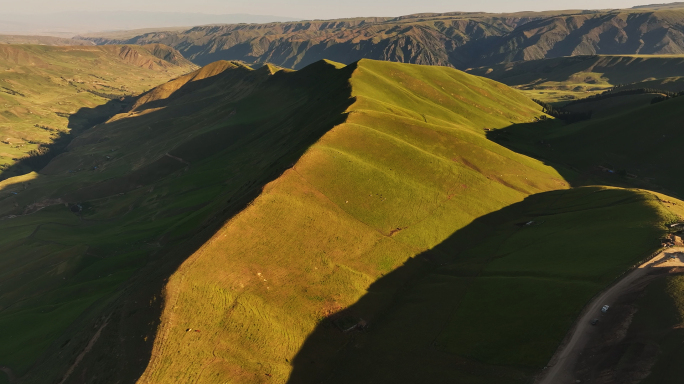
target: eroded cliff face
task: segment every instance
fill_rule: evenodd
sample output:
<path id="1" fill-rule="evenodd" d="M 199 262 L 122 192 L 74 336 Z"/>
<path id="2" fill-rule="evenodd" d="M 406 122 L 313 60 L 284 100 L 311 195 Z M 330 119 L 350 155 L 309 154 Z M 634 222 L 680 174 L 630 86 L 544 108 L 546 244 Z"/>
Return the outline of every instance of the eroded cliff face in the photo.
<path id="1" fill-rule="evenodd" d="M 394 18 L 366 18 L 339 20 L 260 24 L 246 24 L 196 27 L 185 31 L 148 33 L 126 40 L 95 38 L 91 40 L 99 44 L 123 43 L 134 44 L 162 43 L 178 49 L 183 55 L 197 64 L 204 65 L 217 60 L 240 60 L 250 63 L 271 62 L 285 67 L 300 68 L 318 60 L 327 59 L 348 63 L 364 58 L 464 68 L 514 61 L 578 55 L 605 54 L 671 54 L 684 53 L 684 10 L 654 10 L 640 9 L 617 11 L 575 11 L 514 14 L 420 14 Z"/>

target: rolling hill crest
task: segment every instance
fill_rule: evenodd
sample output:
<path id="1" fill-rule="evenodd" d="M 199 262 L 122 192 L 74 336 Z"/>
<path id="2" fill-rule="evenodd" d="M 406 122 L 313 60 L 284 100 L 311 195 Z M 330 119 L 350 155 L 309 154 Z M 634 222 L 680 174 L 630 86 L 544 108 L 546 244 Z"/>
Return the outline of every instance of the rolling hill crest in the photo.
<path id="1" fill-rule="evenodd" d="M 0 335 L 0 362 L 26 383 L 58 382 L 75 383 L 86 377 L 108 382 L 166 383 L 171 382 L 375 382 L 467 380 L 526 382 L 544 366 L 585 302 L 655 248 L 673 214 L 649 191 L 607 187 L 570 188 L 573 170 L 520 154 L 488 138 L 493 133 L 537 125 L 543 114 L 540 106 L 509 86 L 446 67 L 414 65 L 363 59 L 347 65 L 321 59 L 297 71 L 266 65 L 256 69 L 239 62 L 218 61 L 144 92 L 126 110 L 80 134 L 42 170 L 0 182 L 1 270 L 0 327 L 15 330 L 11 337 Z"/>

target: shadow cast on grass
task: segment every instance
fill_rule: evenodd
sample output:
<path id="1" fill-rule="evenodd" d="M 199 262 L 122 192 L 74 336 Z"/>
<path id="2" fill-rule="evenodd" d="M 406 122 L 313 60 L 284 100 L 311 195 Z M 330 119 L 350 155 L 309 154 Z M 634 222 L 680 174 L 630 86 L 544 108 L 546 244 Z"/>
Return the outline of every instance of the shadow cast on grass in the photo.
<path id="1" fill-rule="evenodd" d="M 318 383 L 414 383 L 418 382 L 529 383 L 551 356 L 587 301 L 620 274 L 658 247 L 659 230 L 645 230 L 628 235 L 630 223 L 638 223 L 641 215 L 653 215 L 651 220 L 656 220 L 655 211 L 648 208 L 619 211 L 619 205 L 635 203 L 640 197 L 633 191 L 586 187 L 541 193 L 475 220 L 432 249 L 416 256 L 397 269 L 373 283 L 366 294 L 354 304 L 322 321 L 309 336 L 291 363 L 293 368 L 287 384 Z M 609 185 L 619 187 L 635 187 L 634 182 L 619 176 L 582 171 L 555 154 L 545 138 L 553 130 L 572 126 L 553 121 L 519 124 L 487 133 L 489 139 L 516 152 L 533 157 L 554 168 L 574 187 L 593 185 Z M 503 244 L 517 236 L 530 238 L 523 248 L 530 256 L 544 249 L 547 253 L 529 261 L 531 265 L 563 254 L 568 258 L 558 260 L 559 266 L 574 258 L 572 251 L 599 259 L 608 254 L 615 261 L 598 275 L 589 269 L 573 277 L 563 276 L 563 271 L 525 266 L 520 270 L 498 275 L 487 270 L 489 264 L 518 251 Z M 574 222 L 528 227 L 524 223 L 544 220 L 557 214 L 574 216 Z M 619 222 L 610 222 L 591 228 L 605 214 L 619 215 L 627 211 L 635 213 Z M 563 249 L 557 251 L 546 244 L 557 242 Z M 609 233 L 617 234 L 629 240 L 614 239 Z M 602 238 L 596 240 L 595 233 L 602 233 Z M 581 261 L 591 263 L 590 259 L 580 257 Z"/>
<path id="2" fill-rule="evenodd" d="M 516 124 L 505 128 L 487 132 L 487 138 L 514 151 L 537 159 L 554 168 L 574 187 L 592 185 L 605 185 L 623 188 L 638 188 L 650 190 L 681 198 L 684 194 L 684 185 L 681 178 L 675 176 L 679 170 L 680 148 L 683 138 L 679 125 L 681 114 L 677 98 L 667 102 L 655 104 L 633 112 L 569 124 L 556 120 L 548 120 L 534 123 Z M 653 126 L 646 129 L 649 120 Z"/>
<path id="3" fill-rule="evenodd" d="M 67 132 L 60 131 L 56 133 L 51 142 L 47 144 L 40 144 L 38 148 L 29 152 L 25 157 L 21 158 L 15 163 L 0 172 L 0 181 L 12 177 L 26 174 L 33 171 L 38 172 L 48 164 L 53 158 L 66 151 L 70 143 L 77 137 L 91 128 L 97 125 L 105 122 L 115 115 L 124 111 L 131 106 L 134 101 L 132 97 L 128 97 L 120 99 L 112 99 L 104 104 L 92 108 L 86 107 L 81 108 L 76 112 L 68 117 Z"/>
<path id="4" fill-rule="evenodd" d="M 344 112 L 355 100 L 351 97 L 348 76 L 354 66 L 340 69 L 321 63 L 293 73 L 277 73 L 266 80 L 264 94 L 257 92 L 237 101 L 228 94 L 225 99 L 204 99 L 211 94 L 197 84 L 177 99 L 187 104 L 173 104 L 176 99 L 170 100 L 170 107 L 127 118 L 132 126 L 146 126 L 162 117 L 173 120 L 197 109 L 184 107 L 191 104 L 206 108 L 212 119 L 222 122 L 213 129 L 177 144 L 163 159 L 185 159 L 181 169 L 171 169 L 171 174 L 153 178 L 137 177 L 129 184 L 130 174 L 98 183 L 81 196 L 111 193 L 118 183 L 136 185 L 135 190 L 146 190 L 152 182 L 180 182 L 185 179 L 192 185 L 222 186 L 222 192 L 192 212 L 182 214 L 198 216 L 181 228 L 167 229 L 162 236 L 149 241 L 157 243 L 158 248 L 149 254 L 146 263 L 112 294 L 86 311 L 50 347 L 22 380 L 26 383 L 42 383 L 50 375 L 59 383 L 68 369 L 68 379 L 62 383 L 99 382 L 135 382 L 145 370 L 150 359 L 163 307 L 164 288 L 168 279 L 184 261 L 210 239 L 225 223 L 242 210 L 261 193 L 262 188 L 292 166 L 306 150 L 330 129 L 346 119 Z M 234 110 L 251 112 L 254 123 L 231 123 Z M 268 113 L 274 106 L 288 111 L 275 120 Z M 227 86 L 212 87 L 219 78 L 201 82 L 207 86 L 230 93 Z M 274 101 L 264 95 L 279 95 Z M 232 167 L 227 174 L 221 171 Z M 204 114 L 196 118 L 208 119 Z M 91 349 L 83 354 L 89 344 Z"/>
<path id="5" fill-rule="evenodd" d="M 291 363 L 293 368 L 288 383 L 441 383 L 452 382 L 475 383 L 527 383 L 544 366 L 587 301 L 623 271 L 658 246 L 657 231 L 630 232 L 630 227 L 652 213 L 648 208 L 630 210 L 626 215 L 619 207 L 624 204 L 638 204 L 642 197 L 631 191 L 586 187 L 541 193 L 477 219 L 435 247 L 408 260 L 405 264 L 371 284 L 365 295 L 354 304 L 323 320 L 309 336 Z M 610 232 L 631 237 L 621 245 L 614 245 L 615 239 Z M 620 222 L 604 221 L 601 216 L 625 214 Z M 602 237 L 585 244 L 596 231 L 601 231 Z M 612 263 L 595 262 L 603 258 L 611 259 Z"/>

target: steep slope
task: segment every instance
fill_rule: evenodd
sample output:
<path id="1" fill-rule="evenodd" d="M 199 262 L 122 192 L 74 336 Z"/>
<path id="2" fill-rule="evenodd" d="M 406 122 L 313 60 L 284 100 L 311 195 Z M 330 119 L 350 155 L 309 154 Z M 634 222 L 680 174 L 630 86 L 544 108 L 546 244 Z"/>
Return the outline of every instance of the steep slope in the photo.
<path id="1" fill-rule="evenodd" d="M 681 31 L 681 26 L 684 19 L 684 9 L 661 11 L 640 11 L 634 10 L 614 11 L 603 13 L 574 15 L 567 17 L 554 17 L 530 22 L 520 27 L 497 42 L 485 56 L 489 62 L 505 62 L 580 55 L 609 54 L 684 54 L 684 35 Z"/>
<path id="2" fill-rule="evenodd" d="M 590 11 L 574 10 L 547 12 L 524 12 L 508 14 L 466 13 L 418 14 L 392 18 L 369 18 L 307 21 L 283 23 L 201 26 L 182 31 L 165 31 L 142 33 L 134 37 L 100 36 L 87 39 L 98 44 L 126 43 L 133 44 L 162 43 L 176 48 L 195 63 L 202 65 L 218 60 L 239 60 L 249 63 L 271 62 L 288 68 L 300 68 L 323 58 L 350 63 L 362 58 L 465 68 L 517 61 L 580 55 L 609 54 L 684 54 L 684 9 L 676 7 L 672 9 L 637 9 Z"/>
<path id="3" fill-rule="evenodd" d="M 42 170 L 2 181 L 0 192 L 0 327 L 13 332 L 0 334 L 0 363 L 25 383 L 139 382 L 316 382 L 324 378 L 339 382 L 402 382 L 460 380 L 470 382 L 526 382 L 544 365 L 585 302 L 628 268 L 654 250 L 674 217 L 653 194 L 646 191 L 599 187 L 572 189 L 560 174 L 570 172 L 516 153 L 486 138 L 486 130 L 503 133 L 541 117 L 540 106 L 505 85 L 447 68 L 362 60 L 349 66 L 322 60 L 295 72 L 267 65 L 256 70 L 237 62 L 217 62 L 137 96 L 132 108 L 81 134 Z"/>
<path id="4" fill-rule="evenodd" d="M 680 217 L 684 217 L 684 203 L 670 196 L 681 197 L 684 193 L 684 187 L 679 176 L 681 169 L 680 155 L 682 143 L 680 122 L 682 118 L 682 99 L 676 98 L 660 103 L 634 108 L 612 116 L 570 125 L 564 125 L 551 122 L 517 126 L 493 133 L 490 137 L 517 151 L 542 159 L 560 169 L 574 169 L 563 173 L 576 184 L 603 184 L 619 186 L 635 186 L 657 190 L 666 194 L 655 194 L 661 203 Z M 657 273 L 650 277 L 652 282 L 647 288 L 635 289 L 617 300 L 611 307 L 612 315 L 600 318 L 603 325 L 594 335 L 589 345 L 579 357 L 577 367 L 572 371 L 581 382 L 669 383 L 678 381 L 681 356 L 680 346 L 684 338 L 681 331 L 682 307 L 681 268 L 669 274 Z M 680 245 L 678 238 L 684 235 L 680 224 L 670 223 L 670 242 Z M 681 260 L 682 254 L 674 255 Z"/>
<path id="5" fill-rule="evenodd" d="M 158 315 L 149 304 L 171 272 L 228 217 L 244 207 L 265 183 L 272 180 L 290 166 L 312 142 L 341 120 L 349 102 L 348 70 L 337 70 L 334 65 L 322 62 L 294 74 L 266 67 L 256 70 L 237 64 L 218 62 L 164 86 L 164 93 L 152 92 L 142 96 L 135 108 L 79 135 L 66 150 L 39 172 L 11 178 L 0 184 L 1 269 L 0 325 L 14 331 L 0 335 L 0 365 L 7 366 L 27 382 L 60 381 L 68 376 L 77 381 L 84 372 L 66 373 L 91 340 L 113 338 L 96 357 L 106 367 L 94 369 L 85 358 L 79 368 L 131 382 L 143 371 Z M 143 356 L 129 359 L 104 358 L 124 353 Z M 125 336 L 142 333 L 149 338 Z"/>
<path id="6" fill-rule="evenodd" d="M 485 140 L 482 131 L 529 120 L 539 113 L 536 105 L 509 88 L 444 67 L 411 66 L 363 60 L 356 64 L 350 80 L 355 101 L 345 121 L 322 136 L 290 169 L 268 185 L 249 207 L 229 221 L 173 274 L 166 287 L 165 305 L 151 360 L 139 383 L 188 382 L 401 382 L 463 380 L 470 382 L 525 382 L 549 358 L 584 302 L 628 267 L 657 247 L 657 240 L 671 216 L 650 193 L 596 188 L 557 192 L 526 199 L 530 195 L 569 187 L 552 168 Z M 533 217 L 545 225 L 521 232 L 515 224 Z M 610 233 L 629 234 L 618 250 Z M 557 245 L 564 249 L 547 258 Z M 541 331 L 536 317 L 544 318 Z M 585 220 L 594 224 L 577 228 Z"/>
<path id="7" fill-rule="evenodd" d="M 0 101 L 0 180 L 42 168 L 50 159 L 44 155 L 51 147 L 53 151 L 63 148 L 72 136 L 96 124 L 104 121 L 128 106 L 126 97 L 141 93 L 157 85 L 195 69 L 195 65 L 182 58 L 178 52 L 169 47 L 158 45 L 142 47 L 134 46 L 78 47 L 55 47 L 32 45 L 0 45 Z"/>

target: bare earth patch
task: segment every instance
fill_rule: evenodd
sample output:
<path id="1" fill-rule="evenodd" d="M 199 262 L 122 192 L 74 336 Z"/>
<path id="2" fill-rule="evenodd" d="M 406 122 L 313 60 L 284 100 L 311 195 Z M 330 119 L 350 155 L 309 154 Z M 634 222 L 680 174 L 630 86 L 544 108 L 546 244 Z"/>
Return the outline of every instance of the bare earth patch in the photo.
<path id="1" fill-rule="evenodd" d="M 615 382 L 626 383 L 637 383 L 648 375 L 650 368 L 655 362 L 658 351 L 651 345 L 644 345 L 639 354 L 639 363 L 627 370 L 618 381 L 609 368 L 608 360 L 603 360 L 605 364 L 597 364 L 606 353 L 617 353 L 613 347 L 624 339 L 635 310 L 632 303 L 641 291 L 654 279 L 669 273 L 677 273 L 684 264 L 684 248 L 672 248 L 662 252 L 629 273 L 598 296 L 588 304 L 546 368 L 535 381 L 538 384 L 560 384 L 584 382 L 583 378 L 594 377 L 593 383 Z M 601 308 L 605 305 L 611 306 L 608 313 L 602 315 Z M 592 319 L 599 319 L 599 324 L 591 325 Z"/>

